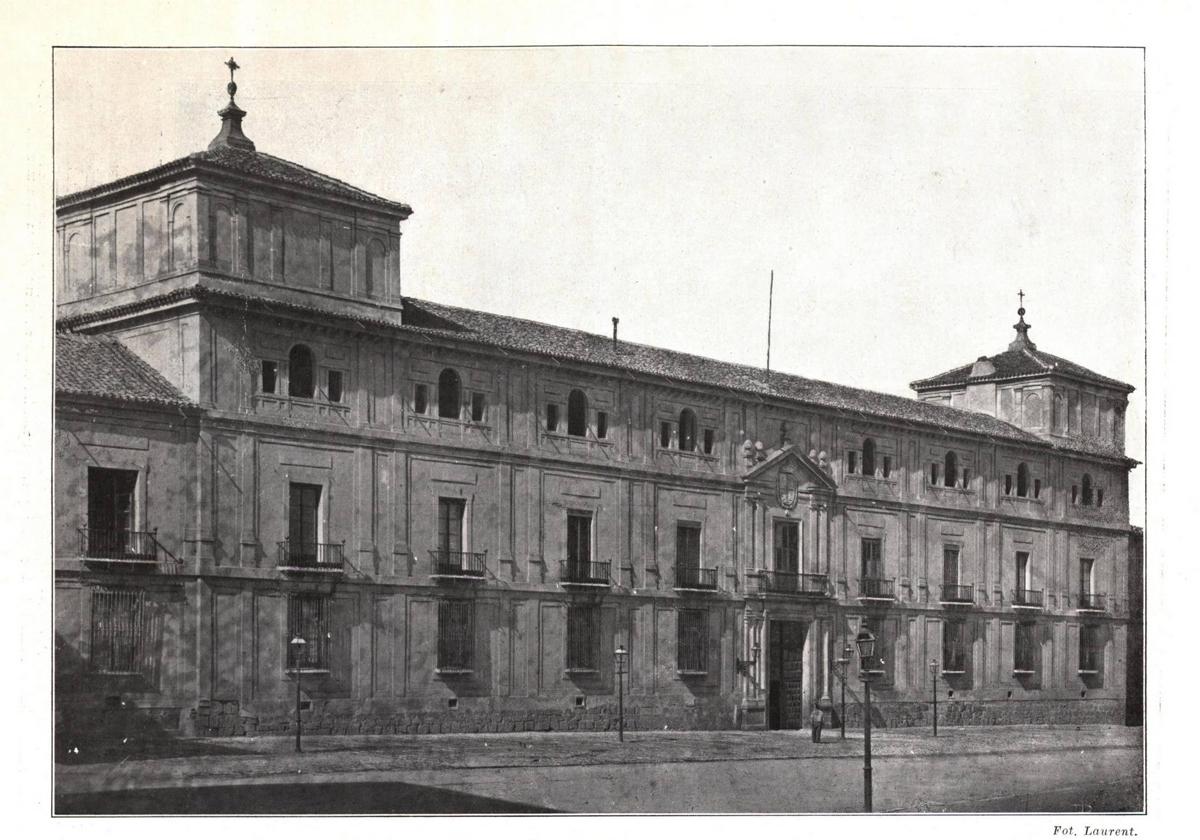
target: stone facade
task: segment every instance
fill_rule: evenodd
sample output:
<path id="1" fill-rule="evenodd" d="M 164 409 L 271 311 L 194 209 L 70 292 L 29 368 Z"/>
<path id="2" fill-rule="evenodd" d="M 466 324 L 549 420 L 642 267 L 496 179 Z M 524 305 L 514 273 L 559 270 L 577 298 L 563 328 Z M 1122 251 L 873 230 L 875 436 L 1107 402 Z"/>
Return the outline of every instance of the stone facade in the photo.
<path id="1" fill-rule="evenodd" d="M 961 634 L 937 678 L 947 723 L 1119 721 L 1123 716 L 1130 598 L 1127 486 L 1122 430 L 1110 414 L 1084 446 L 1025 401 L 980 433 L 968 413 L 931 404 L 909 419 L 862 391 L 857 404 L 785 398 L 752 382 L 739 389 L 624 367 L 614 338 L 614 364 L 555 354 L 581 335 L 513 321 L 510 328 L 546 332 L 545 351 L 512 349 L 436 306 L 400 294 L 400 226 L 409 208 L 312 183 L 187 166 L 157 170 L 60 200 L 59 317 L 64 331 L 115 337 L 176 388 L 187 410 L 87 390 L 59 391 L 56 432 L 57 715 L 61 740 L 134 729 L 204 735 L 286 732 L 293 725 L 298 678 L 306 731 L 325 733 L 605 730 L 615 727 L 614 647 L 629 649 L 625 704 L 628 728 L 801 727 L 813 705 L 833 706 L 840 689 L 837 658 L 863 625 L 879 635 L 883 659 L 873 692 L 882 724 L 926 724 L 932 660 L 944 660 L 950 633 Z M 96 555 L 97 486 L 106 475 L 134 475 L 121 528 L 154 534 L 153 564 Z M 290 666 L 288 642 L 303 627 L 320 630 L 307 666 Z M 325 560 L 292 557 L 307 522 Z M 1085 473 L 1104 504 L 1081 506 L 1077 490 Z M 1121 407 L 1128 390 L 1106 386 L 1103 405 Z M 1009 484 L 1019 471 L 1038 490 L 1016 494 Z M 1022 432 L 1023 415 L 1059 436 Z M 861 690 L 855 661 L 847 677 L 853 696 Z M 466 574 L 442 575 L 448 558 Z M 1081 663 L 1083 625 L 1091 658 Z"/>

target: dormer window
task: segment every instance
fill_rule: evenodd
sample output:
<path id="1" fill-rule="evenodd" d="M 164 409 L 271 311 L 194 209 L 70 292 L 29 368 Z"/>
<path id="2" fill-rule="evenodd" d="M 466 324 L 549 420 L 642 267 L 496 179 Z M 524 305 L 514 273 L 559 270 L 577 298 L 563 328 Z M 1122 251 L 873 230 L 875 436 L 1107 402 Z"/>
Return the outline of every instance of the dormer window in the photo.
<path id="1" fill-rule="evenodd" d="M 863 440 L 862 449 L 862 473 L 866 476 L 874 476 L 876 471 L 875 462 L 875 445 L 873 439 L 867 438 Z"/>

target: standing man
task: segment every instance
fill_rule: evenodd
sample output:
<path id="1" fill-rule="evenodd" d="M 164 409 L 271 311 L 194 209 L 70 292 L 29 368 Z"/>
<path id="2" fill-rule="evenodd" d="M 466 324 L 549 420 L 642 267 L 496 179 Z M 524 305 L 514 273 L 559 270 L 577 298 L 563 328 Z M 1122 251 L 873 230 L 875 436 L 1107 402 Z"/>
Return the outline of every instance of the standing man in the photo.
<path id="1" fill-rule="evenodd" d="M 814 705 L 810 718 L 810 724 L 812 732 L 812 739 L 814 743 L 820 743 L 821 739 L 821 733 L 824 722 L 824 712 L 818 707 Z"/>

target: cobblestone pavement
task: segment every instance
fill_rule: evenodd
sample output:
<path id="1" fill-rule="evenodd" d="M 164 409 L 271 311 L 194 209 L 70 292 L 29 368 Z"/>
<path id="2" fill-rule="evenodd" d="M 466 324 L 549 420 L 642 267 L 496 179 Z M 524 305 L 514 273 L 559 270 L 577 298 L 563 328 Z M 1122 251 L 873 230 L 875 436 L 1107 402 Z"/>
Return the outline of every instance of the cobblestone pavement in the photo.
<path id="1" fill-rule="evenodd" d="M 599 765 L 642 765 L 837 759 L 862 756 L 862 732 L 848 730 L 846 742 L 841 741 L 837 730 L 826 731 L 822 744 L 812 744 L 808 730 L 773 732 L 632 732 L 620 744 L 615 733 L 538 733 L 395 736 L 311 736 L 303 739 L 303 753 L 294 753 L 294 736 L 187 739 L 154 744 L 130 744 L 101 751 L 83 746 L 68 748 L 68 758 L 56 766 L 56 792 L 60 795 L 95 791 L 303 781 L 307 783 L 369 779 L 378 774 L 464 769 L 576 767 Z M 1003 755 L 1068 753 L 1080 756 L 1089 751 L 1140 751 L 1143 737 L 1140 727 L 1040 726 L 940 728 L 936 739 L 928 728 L 873 730 L 873 754 L 880 759 L 937 756 Z"/>

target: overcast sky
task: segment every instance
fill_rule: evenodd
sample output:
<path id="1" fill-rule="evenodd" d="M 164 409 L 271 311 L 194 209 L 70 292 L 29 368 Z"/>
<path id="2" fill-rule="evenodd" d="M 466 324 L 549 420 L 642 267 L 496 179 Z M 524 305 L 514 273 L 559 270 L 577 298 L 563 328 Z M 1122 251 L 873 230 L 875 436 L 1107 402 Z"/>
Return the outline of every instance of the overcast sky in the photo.
<path id="1" fill-rule="evenodd" d="M 1142 52 L 1116 49 L 544 48 L 468 50 L 57 50 L 55 56 L 56 192 L 63 193 L 113 179 L 204 148 L 218 130 L 230 51 L 240 63 L 238 104 L 249 112 L 243 127 L 258 148 L 414 206 L 403 243 L 403 294 L 604 333 L 618 314 L 623 338 L 755 365 L 765 363 L 769 272 L 776 272 L 772 367 L 802 375 L 911 396 L 907 383 L 1006 348 L 1021 287 L 1038 347 L 1135 385 L 1127 420 L 1129 454 L 1144 461 L 1143 172 Z M 1133 472 L 1133 522 L 1143 522 L 1142 469 Z"/>

